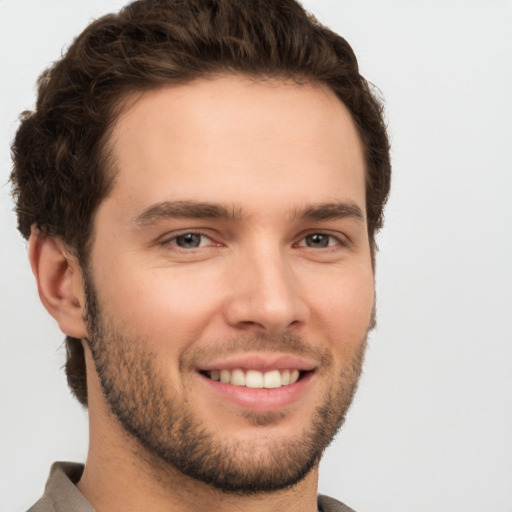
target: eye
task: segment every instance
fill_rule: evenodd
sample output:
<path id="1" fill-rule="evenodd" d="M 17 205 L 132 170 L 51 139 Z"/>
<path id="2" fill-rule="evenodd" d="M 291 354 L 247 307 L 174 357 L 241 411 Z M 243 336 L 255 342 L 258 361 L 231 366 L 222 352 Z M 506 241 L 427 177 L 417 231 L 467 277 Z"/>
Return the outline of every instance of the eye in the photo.
<path id="1" fill-rule="evenodd" d="M 314 248 L 315 249 L 321 249 L 341 245 L 340 239 L 332 235 L 324 233 L 313 233 L 306 236 L 297 244 L 298 246 Z"/>
<path id="2" fill-rule="evenodd" d="M 329 246 L 332 238 L 328 235 L 323 234 L 319 233 L 315 233 L 305 237 L 305 244 L 309 247 L 320 248 L 324 248 Z"/>
<path id="3" fill-rule="evenodd" d="M 188 232 L 174 237 L 169 240 L 165 243 L 175 245 L 182 249 L 194 249 L 205 246 L 212 242 L 210 238 L 203 234 L 199 233 L 192 232 Z"/>

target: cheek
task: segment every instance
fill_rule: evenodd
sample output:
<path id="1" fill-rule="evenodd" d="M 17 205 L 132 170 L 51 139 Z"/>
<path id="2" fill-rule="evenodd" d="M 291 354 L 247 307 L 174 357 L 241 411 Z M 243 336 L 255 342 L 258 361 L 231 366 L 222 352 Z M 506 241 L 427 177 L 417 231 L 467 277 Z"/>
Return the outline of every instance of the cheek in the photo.
<path id="1" fill-rule="evenodd" d="M 128 265 L 123 266 L 121 261 L 116 269 L 102 270 L 102 276 L 98 275 L 97 282 L 103 286 L 97 286 L 102 310 L 106 316 L 124 333 L 141 338 L 148 349 L 171 350 L 182 348 L 198 339 L 218 308 L 218 277 L 209 272 L 209 279 L 205 280 L 199 270 L 192 272 L 169 268 L 158 268 L 142 270 Z"/>
<path id="2" fill-rule="evenodd" d="M 349 356 L 356 350 L 365 338 L 371 322 L 374 308 L 374 283 L 372 271 L 364 271 L 359 274 L 355 272 L 349 273 L 344 277 L 333 278 L 325 282 L 321 292 L 318 296 L 313 316 L 319 323 L 319 329 L 324 332 L 331 346 L 339 353 L 342 358 Z"/>

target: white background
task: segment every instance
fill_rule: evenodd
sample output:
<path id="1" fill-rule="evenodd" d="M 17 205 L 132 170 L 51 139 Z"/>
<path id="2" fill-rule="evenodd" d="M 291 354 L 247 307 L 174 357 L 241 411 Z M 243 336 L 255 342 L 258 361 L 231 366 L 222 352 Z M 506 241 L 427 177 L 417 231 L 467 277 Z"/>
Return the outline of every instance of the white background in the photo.
<path id="1" fill-rule="evenodd" d="M 379 86 L 385 98 L 393 148 L 394 180 L 378 262 L 378 328 L 372 335 L 360 390 L 343 431 L 326 454 L 321 470 L 320 491 L 341 499 L 360 512 L 512 512 L 512 2 L 508 0 L 308 0 L 305 5 L 322 20 L 347 38 L 357 53 L 363 75 Z M 63 338 L 38 301 L 26 257 L 26 247 L 17 233 L 6 181 L 10 170 L 9 147 L 20 111 L 33 106 L 36 77 L 92 18 L 121 6 L 123 0 L 0 0 L 0 159 L 0 333 L 1 337 L 0 372 L 0 512 L 22 512 L 40 496 L 49 467 L 53 460 L 84 460 L 87 448 L 86 415 L 70 396 L 61 367 L 64 361 Z"/>

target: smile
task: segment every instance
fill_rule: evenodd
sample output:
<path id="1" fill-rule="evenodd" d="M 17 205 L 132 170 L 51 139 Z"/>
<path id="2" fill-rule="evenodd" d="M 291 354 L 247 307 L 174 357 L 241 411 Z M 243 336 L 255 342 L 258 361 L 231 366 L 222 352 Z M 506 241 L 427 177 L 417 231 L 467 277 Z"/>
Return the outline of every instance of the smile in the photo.
<path id="1" fill-rule="evenodd" d="M 253 369 L 245 370 L 238 368 L 231 370 L 227 369 L 206 371 L 205 375 L 212 380 L 234 385 L 255 389 L 273 389 L 294 384 L 299 380 L 301 373 L 298 369 L 273 370 L 264 372 Z"/>
<path id="2" fill-rule="evenodd" d="M 220 399 L 223 407 L 229 404 L 247 411 L 258 412 L 266 412 L 281 411 L 299 402 L 308 390 L 314 389 L 314 385 L 317 367 L 311 363 L 292 356 L 257 356 L 235 357 L 227 361 L 213 361 L 207 367 L 199 370 L 200 381 L 207 391 L 207 396 L 215 400 Z"/>

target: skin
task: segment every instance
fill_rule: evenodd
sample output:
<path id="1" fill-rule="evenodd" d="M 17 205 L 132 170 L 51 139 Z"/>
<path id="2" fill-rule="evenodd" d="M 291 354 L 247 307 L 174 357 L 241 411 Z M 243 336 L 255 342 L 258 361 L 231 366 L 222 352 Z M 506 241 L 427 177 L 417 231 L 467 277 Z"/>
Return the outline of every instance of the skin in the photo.
<path id="1" fill-rule="evenodd" d="M 253 452 L 265 459 L 286 440 L 299 438 L 309 429 L 316 409 L 347 366 L 362 350 L 374 309 L 374 279 L 366 225 L 364 163 L 362 147 L 350 113 L 328 88 L 319 86 L 225 76 L 151 91 L 133 98 L 118 120 L 110 140 L 118 171 L 112 192 L 101 204 L 94 220 L 94 239 L 89 265 L 102 315 L 155 359 L 155 371 L 173 400 L 179 400 L 222 444 L 244 446 L 240 459 L 250 461 Z M 79 489 L 97 510 L 226 510 L 229 506 L 244 510 L 316 510 L 318 467 L 292 488 L 253 496 L 229 495 L 159 464 L 123 429 L 106 403 L 88 344 L 85 343 L 89 389 L 90 451 Z M 258 336 L 276 340 L 289 333 L 301 338 L 315 367 L 307 384 L 294 400 L 276 408 L 258 395 L 256 407 L 244 406 L 216 392 L 198 371 L 214 359 L 217 366 L 243 354 L 269 362 L 273 357 L 293 354 L 293 349 L 246 346 Z M 33 234 L 29 252 L 43 302 L 66 334 L 86 340 L 90 334 L 83 318 L 85 301 L 82 271 L 61 242 Z M 175 204 L 213 203 L 230 213 L 221 217 L 176 215 Z M 199 248 L 179 247 L 185 233 L 201 233 Z M 318 215 L 318 205 L 339 205 L 334 215 Z M 323 361 L 311 354 L 326 354 L 329 365 Z M 316 243 L 319 232 L 328 246 Z M 347 376 L 347 387 L 358 376 Z"/>

